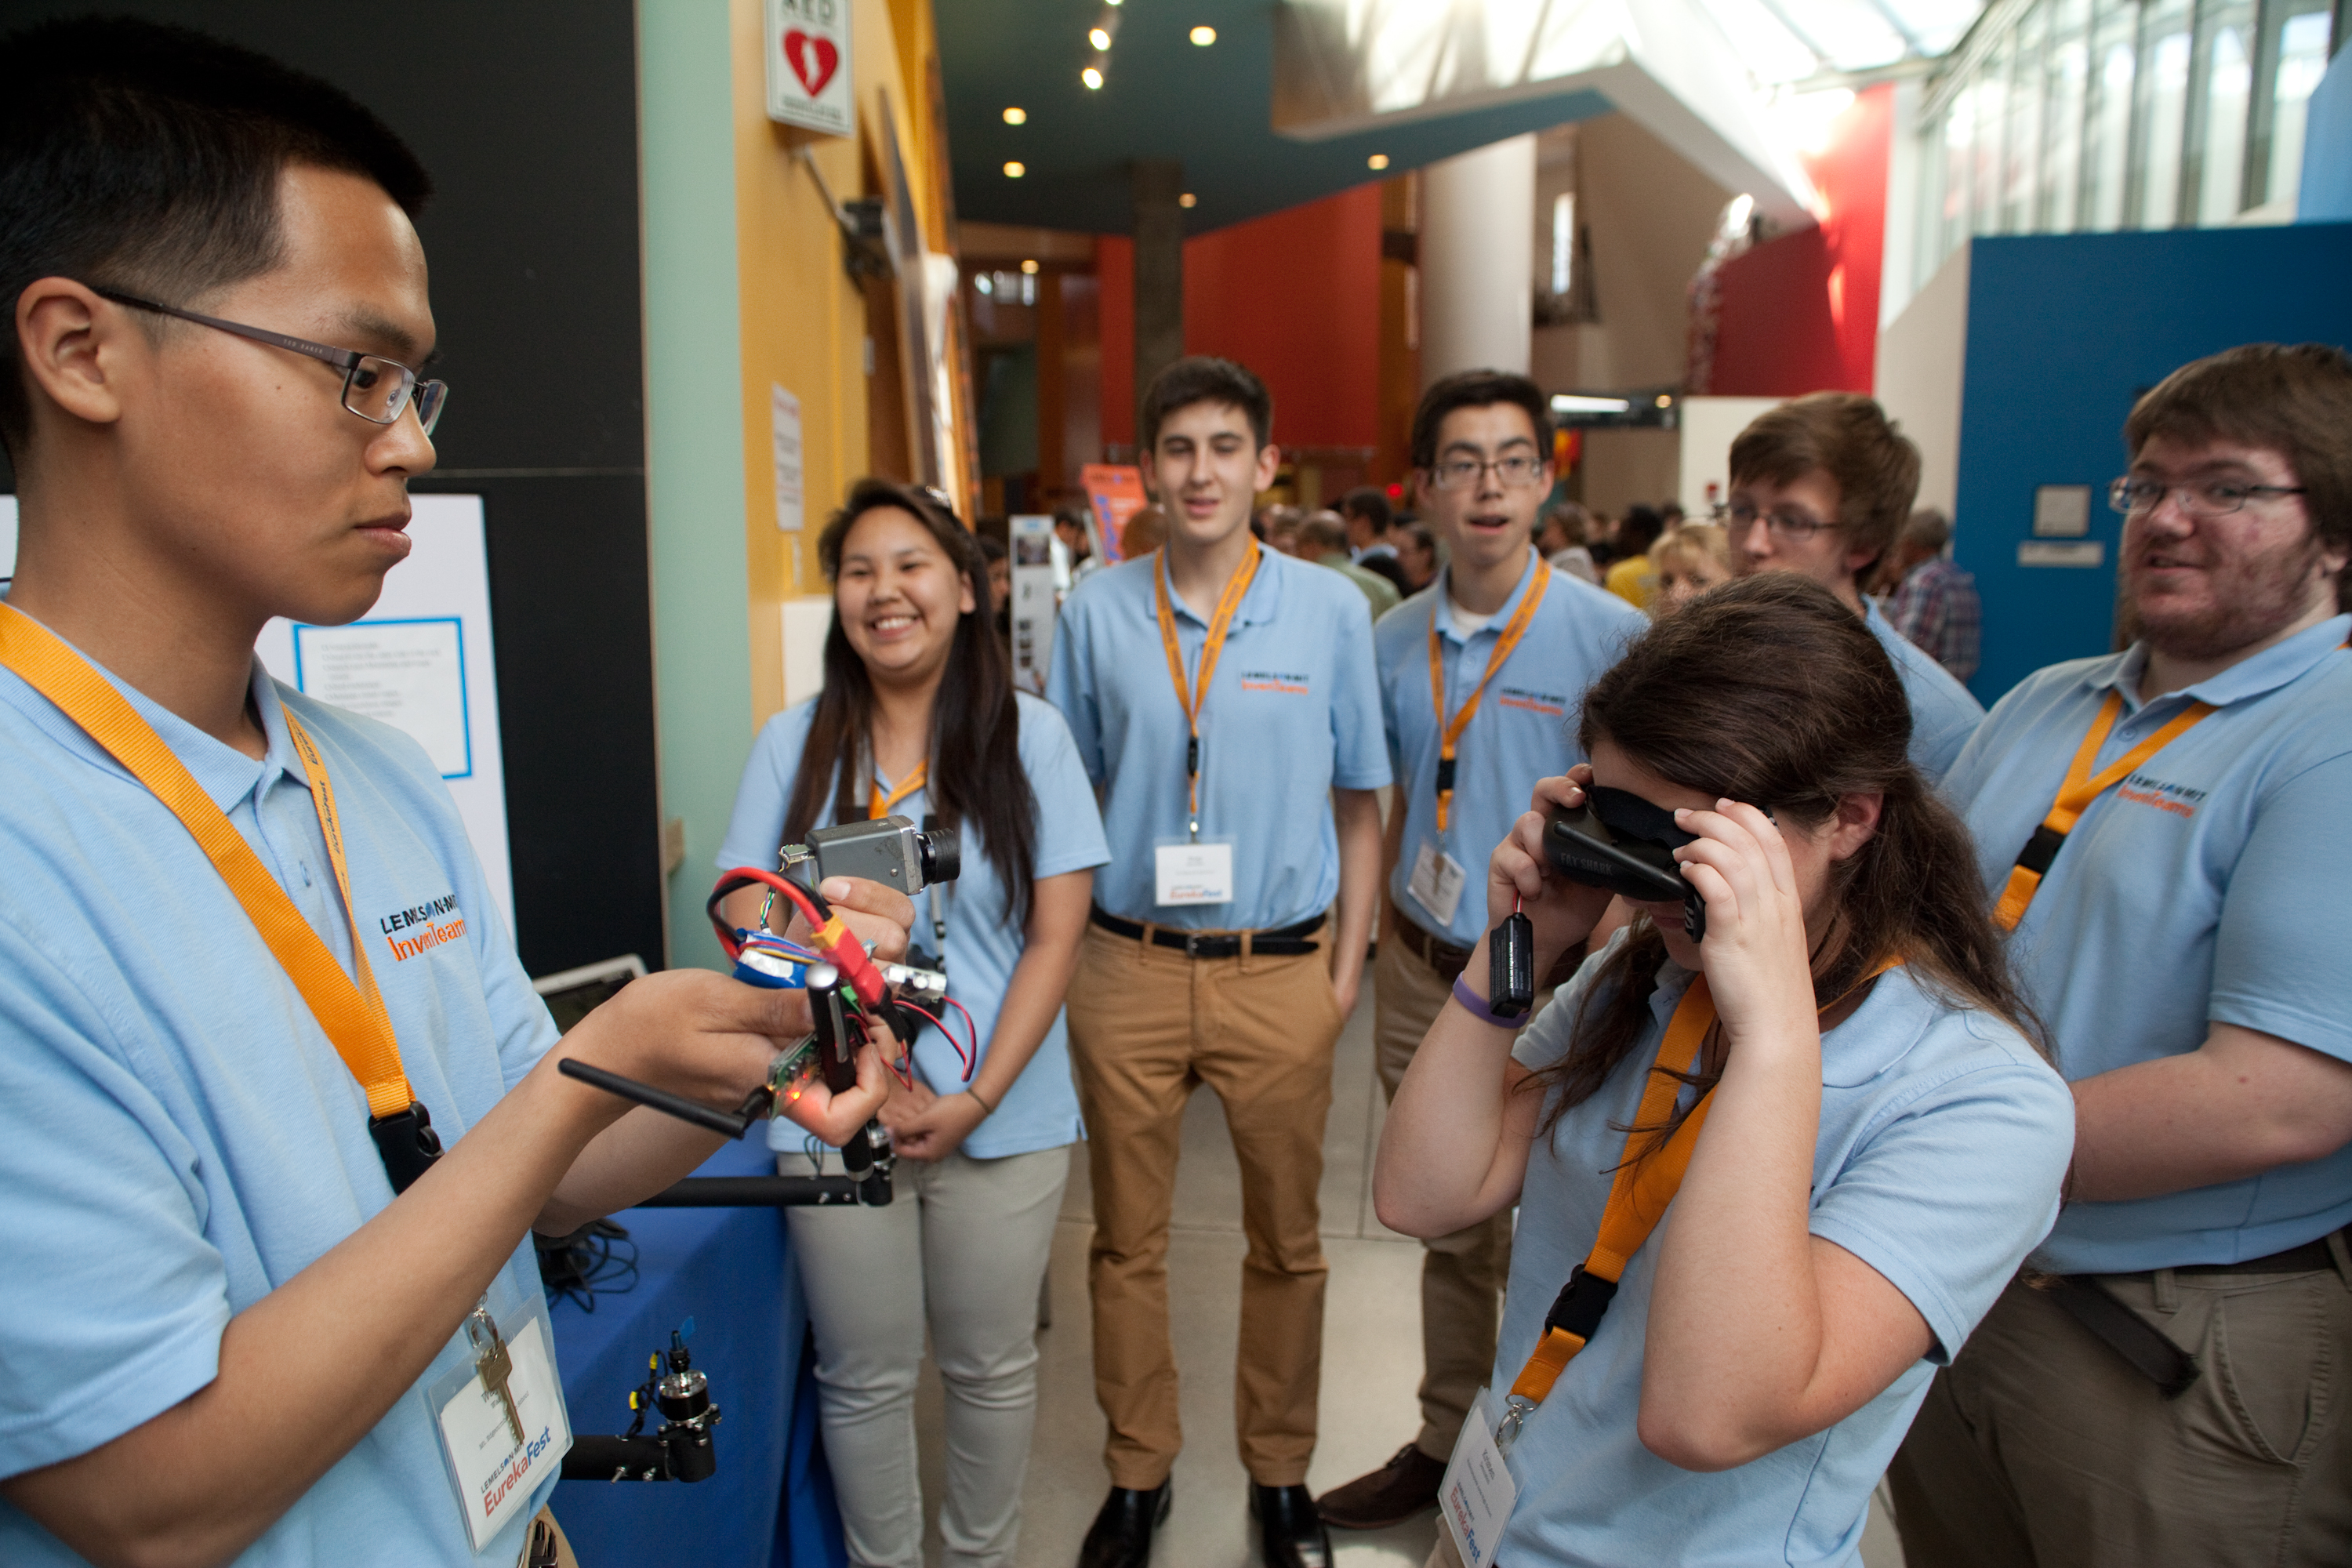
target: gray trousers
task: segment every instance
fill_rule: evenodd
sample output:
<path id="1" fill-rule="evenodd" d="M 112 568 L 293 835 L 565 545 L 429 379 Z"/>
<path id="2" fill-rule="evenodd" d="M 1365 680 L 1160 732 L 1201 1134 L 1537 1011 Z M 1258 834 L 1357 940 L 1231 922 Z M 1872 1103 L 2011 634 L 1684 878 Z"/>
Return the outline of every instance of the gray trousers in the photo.
<path id="1" fill-rule="evenodd" d="M 1070 1161 L 1066 1147 L 985 1161 L 957 1152 L 938 1163 L 898 1162 L 894 1202 L 887 1206 L 788 1208 L 789 1233 L 805 1286 L 816 1342 L 821 1424 L 852 1564 L 861 1568 L 922 1568 L 923 1517 L 913 1407 L 927 1326 L 946 1394 L 946 1494 L 940 1515 L 946 1568 L 1011 1568 L 1016 1558 L 1020 1500 L 1035 1416 L 1037 1302 Z M 777 1162 L 786 1174 L 807 1173 L 805 1159 L 788 1153 Z"/>

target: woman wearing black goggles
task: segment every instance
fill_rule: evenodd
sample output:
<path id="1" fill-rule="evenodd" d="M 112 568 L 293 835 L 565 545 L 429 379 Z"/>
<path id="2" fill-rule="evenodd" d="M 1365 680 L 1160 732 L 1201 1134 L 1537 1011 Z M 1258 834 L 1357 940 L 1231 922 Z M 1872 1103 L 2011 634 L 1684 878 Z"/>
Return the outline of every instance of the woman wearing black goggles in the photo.
<path id="1" fill-rule="evenodd" d="M 1579 739 L 1591 763 L 1537 785 L 1532 809 L 1489 860 L 1489 918 L 1526 917 L 1534 973 L 1592 932 L 1614 896 L 1634 914 L 1531 1024 L 1491 1005 L 1478 953 L 1412 1061 L 1384 1130 L 1374 1188 L 1380 1217 L 1408 1235 L 1443 1235 L 1518 1203 L 1513 1264 L 1494 1382 L 1465 1429 L 1440 1509 L 1450 1527 L 1436 1556 L 1517 1564 L 1854 1558 L 1870 1494 L 1929 1384 L 2052 1221 L 2072 1144 L 2072 1103 L 2011 984 L 1964 830 L 1906 760 L 1909 711 L 1895 668 L 1860 620 L 1809 580 L 1769 574 L 1715 590 L 1645 633 L 1585 697 Z M 1456 1484 L 1475 1466 L 1486 1489 Z"/>

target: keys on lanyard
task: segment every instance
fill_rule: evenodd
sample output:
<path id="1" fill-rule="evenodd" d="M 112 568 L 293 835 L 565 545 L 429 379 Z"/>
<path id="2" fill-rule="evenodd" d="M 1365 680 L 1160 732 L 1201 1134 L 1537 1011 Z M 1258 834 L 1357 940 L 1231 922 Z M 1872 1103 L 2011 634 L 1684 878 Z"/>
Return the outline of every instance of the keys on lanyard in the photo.
<path id="1" fill-rule="evenodd" d="M 1155 565 L 1154 578 L 1158 622 L 1174 688 L 1189 726 L 1186 763 L 1188 780 L 1188 832 L 1194 842 L 1200 837 L 1198 782 L 1201 760 L 1200 715 L 1233 618 L 1255 574 L 1264 552 L 1253 540 L 1247 558 L 1228 580 L 1219 597 L 1202 651 L 1197 686 L 1187 681 L 1168 582 L 1168 568 L 1163 551 Z"/>
<path id="2" fill-rule="evenodd" d="M 484 1300 L 475 1306 L 465 1323 L 466 1332 L 477 1352 L 475 1365 L 486 1394 L 499 1402 L 514 1441 L 519 1447 L 526 1442 L 525 1431 L 509 1384 L 513 1373 L 512 1356 Z"/>
<path id="3" fill-rule="evenodd" d="M 1551 574 L 1549 563 L 1537 558 L 1534 576 L 1522 595 L 1521 603 L 1501 632 L 1478 682 L 1449 721 L 1445 713 L 1445 674 L 1442 638 L 1438 627 L 1439 604 L 1432 602 L 1430 631 L 1430 675 L 1433 706 L 1440 733 L 1440 754 L 1436 775 L 1436 828 L 1441 837 L 1448 831 L 1451 798 L 1454 791 L 1457 743 L 1482 700 L 1484 689 L 1507 661 L 1525 634 L 1547 592 Z"/>

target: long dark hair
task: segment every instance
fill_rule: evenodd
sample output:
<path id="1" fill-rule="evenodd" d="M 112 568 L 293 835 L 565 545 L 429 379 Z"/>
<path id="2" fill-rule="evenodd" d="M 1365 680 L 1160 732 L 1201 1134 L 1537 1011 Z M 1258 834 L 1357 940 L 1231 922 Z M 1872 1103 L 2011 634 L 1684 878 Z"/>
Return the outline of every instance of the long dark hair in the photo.
<path id="1" fill-rule="evenodd" d="M 856 482 L 819 536 L 819 561 L 829 582 L 837 579 L 845 538 L 866 512 L 893 508 L 913 516 L 932 536 L 974 597 L 974 609 L 960 616 L 933 710 L 927 795 L 942 826 L 959 829 L 974 825 L 1006 890 L 1010 915 L 1025 924 L 1034 868 L 1036 799 L 1020 759 L 1018 712 L 1008 658 L 992 627 L 986 563 L 977 538 L 961 525 L 944 502 L 926 489 L 868 477 Z M 790 796 L 783 841 L 800 842 L 825 812 L 828 790 L 835 821 L 855 820 L 862 812 L 856 793 L 870 781 L 859 776 L 871 752 L 873 682 L 836 616 L 824 645 L 824 680 Z"/>
<path id="2" fill-rule="evenodd" d="M 1888 656 L 1863 620 L 1823 586 L 1790 573 L 1768 573 L 1715 588 L 1645 631 L 1585 695 L 1579 735 L 1587 752 L 1603 738 L 1645 769 L 1674 784 L 1769 808 L 1780 822 L 1811 829 L 1834 816 L 1841 796 L 1877 792 L 1884 799 L 1875 833 L 1855 854 L 1832 867 L 1828 893 L 1834 917 L 1812 939 L 1811 975 L 1818 1006 L 1845 997 L 1885 958 L 1900 956 L 1916 980 L 1957 1004 L 1999 1016 L 2045 1052 L 2042 1027 L 2016 987 L 1990 912 L 1969 833 L 1906 758 L 1912 726 L 1906 692 Z M 1656 928 L 1643 913 L 1588 988 L 1566 1058 L 1529 1079 L 1554 1096 L 1544 1126 L 1592 1095 L 1638 1044 L 1652 1020 L 1650 1000 L 1667 951 Z"/>

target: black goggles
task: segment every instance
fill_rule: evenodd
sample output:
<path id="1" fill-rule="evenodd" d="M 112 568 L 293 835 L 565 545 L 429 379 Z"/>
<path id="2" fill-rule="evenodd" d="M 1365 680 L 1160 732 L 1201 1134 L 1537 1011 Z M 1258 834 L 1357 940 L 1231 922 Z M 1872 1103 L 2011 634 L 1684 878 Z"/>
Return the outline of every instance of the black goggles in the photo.
<path id="1" fill-rule="evenodd" d="M 1686 932 L 1693 941 L 1704 940 L 1706 906 L 1672 856 L 1675 849 L 1698 837 L 1675 826 L 1674 814 L 1632 793 L 1602 786 L 1586 786 L 1587 807 L 1572 809 L 1553 806 L 1546 824 L 1543 841 L 1550 868 L 1570 880 L 1641 902 L 1682 901 Z"/>

